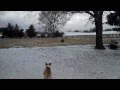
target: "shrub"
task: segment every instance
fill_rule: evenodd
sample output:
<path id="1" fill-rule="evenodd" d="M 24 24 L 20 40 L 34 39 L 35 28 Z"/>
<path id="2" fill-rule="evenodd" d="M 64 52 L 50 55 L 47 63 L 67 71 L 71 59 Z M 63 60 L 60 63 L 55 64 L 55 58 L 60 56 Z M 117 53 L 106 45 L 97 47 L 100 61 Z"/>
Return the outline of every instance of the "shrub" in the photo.
<path id="1" fill-rule="evenodd" d="M 45 38 L 45 34 L 43 34 L 45 33 L 41 34 L 41 38 Z"/>
<path id="2" fill-rule="evenodd" d="M 113 50 L 118 49 L 118 42 L 113 40 L 111 40 L 110 44 L 107 46 L 111 49 L 115 49 Z"/>
<path id="3" fill-rule="evenodd" d="M 54 37 L 63 37 L 64 33 L 65 32 L 61 32 L 57 31 L 54 33 Z"/>
<path id="4" fill-rule="evenodd" d="M 62 44 L 64 41 L 64 39 L 61 39 Z"/>

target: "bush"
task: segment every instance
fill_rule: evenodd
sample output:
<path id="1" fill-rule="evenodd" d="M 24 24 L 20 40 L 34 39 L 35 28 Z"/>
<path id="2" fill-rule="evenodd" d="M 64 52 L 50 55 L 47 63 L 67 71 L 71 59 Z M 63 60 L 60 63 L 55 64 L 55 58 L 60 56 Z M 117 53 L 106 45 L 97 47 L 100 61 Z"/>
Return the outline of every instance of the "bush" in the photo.
<path id="1" fill-rule="evenodd" d="M 48 33 L 48 38 L 55 36 L 53 34 L 53 33 Z"/>
<path id="2" fill-rule="evenodd" d="M 60 37 L 64 37 L 62 36 L 66 33 L 63 32 L 60 32 Z"/>
<path id="3" fill-rule="evenodd" d="M 64 39 L 61 39 L 62 44 L 64 41 Z"/>
<path id="4" fill-rule="evenodd" d="M 19 31 L 18 34 L 19 39 L 20 38 L 24 37 L 24 35 L 23 31 Z"/>
<path id="5" fill-rule="evenodd" d="M 111 49 L 118 49 L 118 42 L 117 42 L 113 40 L 111 40 L 110 44 L 107 46 Z"/>
<path id="6" fill-rule="evenodd" d="M 41 34 L 41 38 L 45 38 L 45 34 L 43 34 L 45 33 Z"/>
<path id="7" fill-rule="evenodd" d="M 54 37 L 60 37 L 60 35 L 59 31 L 57 31 L 54 33 Z"/>
<path id="8" fill-rule="evenodd" d="M 54 33 L 54 37 L 63 37 L 64 33 L 65 32 L 61 32 L 57 31 Z"/>

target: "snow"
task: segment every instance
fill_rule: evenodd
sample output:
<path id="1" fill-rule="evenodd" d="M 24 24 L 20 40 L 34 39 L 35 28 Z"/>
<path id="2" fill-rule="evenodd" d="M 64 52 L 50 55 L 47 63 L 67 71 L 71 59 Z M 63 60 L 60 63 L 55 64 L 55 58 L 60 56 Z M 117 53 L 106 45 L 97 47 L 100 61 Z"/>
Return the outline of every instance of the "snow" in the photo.
<path id="1" fill-rule="evenodd" d="M 83 32 L 65 32 L 65 35 L 63 36 L 69 36 L 82 35 L 96 35 L 96 33 L 94 32 L 87 33 Z M 115 31 L 103 31 L 103 34 L 120 34 L 120 33 L 119 33 Z"/>
<path id="2" fill-rule="evenodd" d="M 0 49 L 0 79 L 43 79 L 43 72 L 45 68 L 45 63 L 52 63 L 51 69 L 52 71 L 52 78 L 55 79 L 119 79 L 120 77 L 120 50 L 112 50 L 108 49 L 104 50 L 94 50 L 94 46 L 88 45 L 73 45 L 69 46 L 64 46 L 48 47 L 44 47 L 24 48 L 16 48 Z"/>

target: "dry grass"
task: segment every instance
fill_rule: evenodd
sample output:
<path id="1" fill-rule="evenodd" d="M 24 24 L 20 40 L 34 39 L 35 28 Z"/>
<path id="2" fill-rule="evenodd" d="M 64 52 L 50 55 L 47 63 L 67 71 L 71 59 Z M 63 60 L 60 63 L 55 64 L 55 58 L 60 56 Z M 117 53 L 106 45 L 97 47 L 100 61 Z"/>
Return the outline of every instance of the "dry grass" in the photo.
<path id="1" fill-rule="evenodd" d="M 84 45 L 89 44 L 95 44 L 95 38 L 64 38 L 65 43 L 64 41 L 64 43 L 61 42 L 61 38 L 27 38 L 23 39 L 0 39 L 0 48 L 5 48 L 16 47 L 14 46 L 18 47 L 16 46 L 20 47 L 18 46 L 27 47 L 34 47 L 47 46 L 62 45 L 73 45 L 80 44 Z M 111 39 L 115 40 L 120 41 L 120 38 L 104 38 L 103 40 L 104 44 L 105 44 L 109 43 Z"/>

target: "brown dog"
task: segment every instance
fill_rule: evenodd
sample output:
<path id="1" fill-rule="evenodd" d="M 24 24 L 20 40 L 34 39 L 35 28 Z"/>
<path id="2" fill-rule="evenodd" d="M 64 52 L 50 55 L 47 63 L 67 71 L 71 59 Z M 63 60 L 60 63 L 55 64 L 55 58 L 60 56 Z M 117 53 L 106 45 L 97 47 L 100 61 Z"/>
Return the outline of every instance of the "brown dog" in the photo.
<path id="1" fill-rule="evenodd" d="M 45 66 L 46 64 L 46 67 L 43 73 L 44 77 L 44 79 L 51 79 L 52 73 L 51 75 L 51 70 L 50 66 L 51 68 L 51 63 L 47 64 L 46 62 Z"/>

